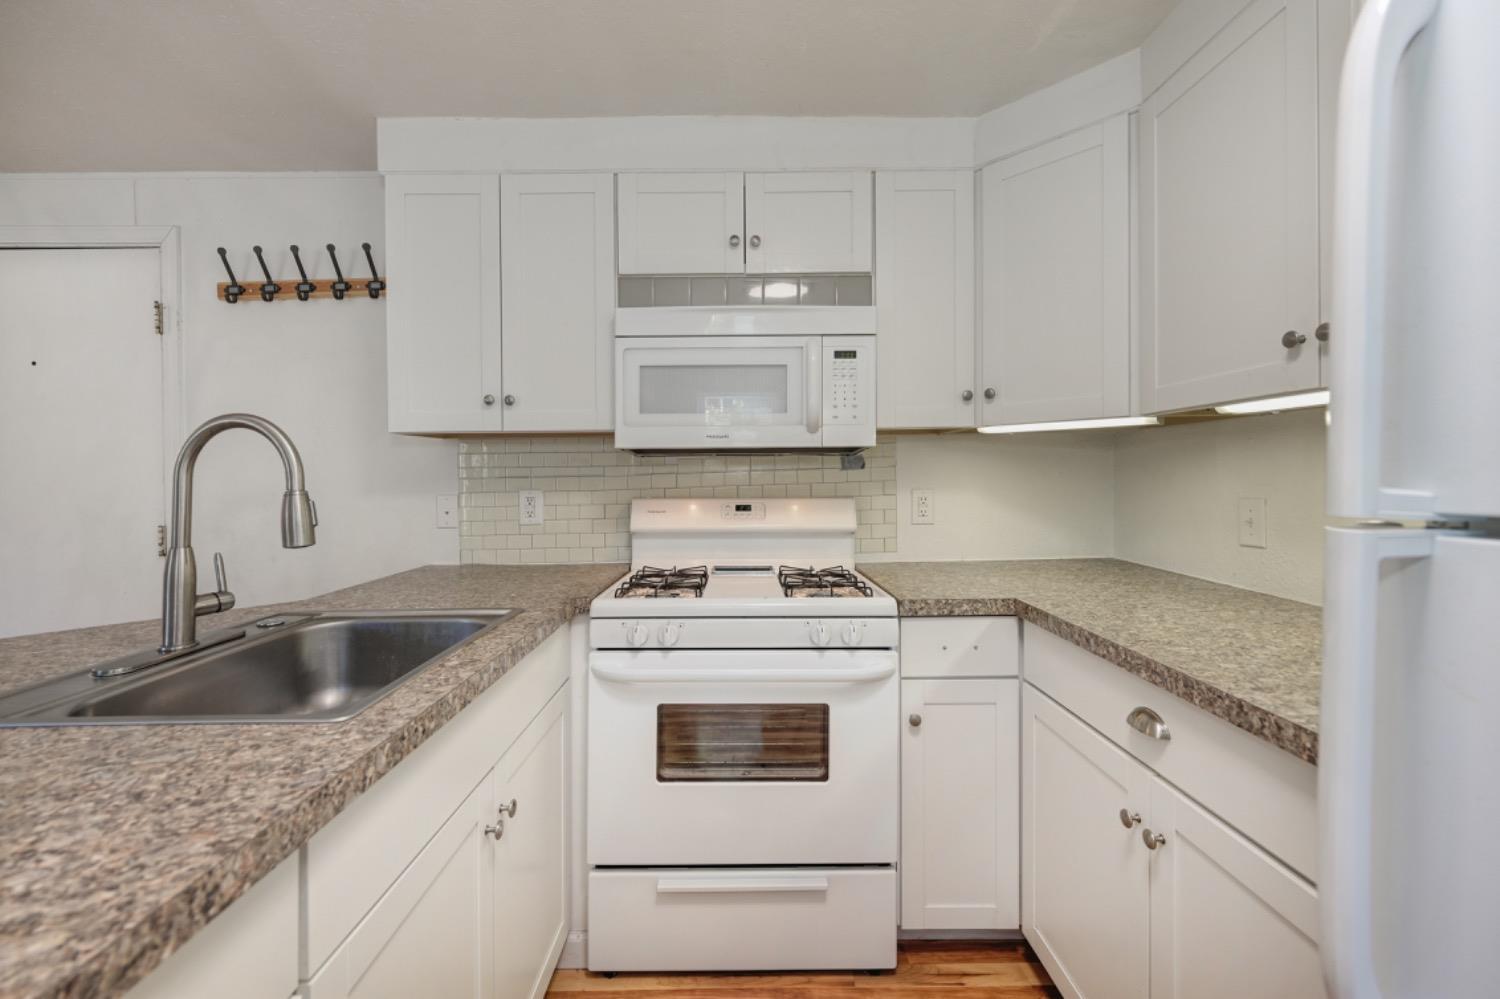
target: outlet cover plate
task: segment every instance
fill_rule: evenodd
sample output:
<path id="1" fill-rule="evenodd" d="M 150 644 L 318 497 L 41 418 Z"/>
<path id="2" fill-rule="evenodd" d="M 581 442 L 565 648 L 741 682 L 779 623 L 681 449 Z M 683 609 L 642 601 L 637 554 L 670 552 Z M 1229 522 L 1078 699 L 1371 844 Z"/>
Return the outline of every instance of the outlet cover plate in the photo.
<path id="1" fill-rule="evenodd" d="M 543 492 L 538 490 L 524 490 L 519 492 L 519 525 L 539 525 L 545 522 L 545 513 Z"/>
<path id="2" fill-rule="evenodd" d="M 1240 546 L 1263 549 L 1267 547 L 1266 511 L 1266 500 L 1262 498 L 1239 498 L 1237 506 L 1238 542 Z"/>
<path id="3" fill-rule="evenodd" d="M 459 525 L 458 498 L 456 494 L 437 494 L 436 499 L 436 527 L 442 529 L 457 529 Z"/>
<path id="4" fill-rule="evenodd" d="M 935 523 L 935 499 L 933 490 L 927 489 L 913 489 L 911 493 L 910 522 L 915 525 L 931 525 Z"/>

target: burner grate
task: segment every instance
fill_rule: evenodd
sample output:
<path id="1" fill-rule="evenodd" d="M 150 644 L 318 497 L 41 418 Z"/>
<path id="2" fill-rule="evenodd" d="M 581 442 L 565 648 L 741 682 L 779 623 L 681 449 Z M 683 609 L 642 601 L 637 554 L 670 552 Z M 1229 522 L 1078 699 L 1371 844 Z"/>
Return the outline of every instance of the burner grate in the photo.
<path id="1" fill-rule="evenodd" d="M 874 596 L 871 587 L 843 565 L 820 569 L 783 566 L 778 570 L 778 579 L 785 597 L 839 597 Z"/>
<path id="2" fill-rule="evenodd" d="M 615 592 L 615 597 L 648 597 L 657 598 L 702 597 L 708 579 L 708 570 L 706 566 L 664 569 L 644 565 L 620 585 Z"/>

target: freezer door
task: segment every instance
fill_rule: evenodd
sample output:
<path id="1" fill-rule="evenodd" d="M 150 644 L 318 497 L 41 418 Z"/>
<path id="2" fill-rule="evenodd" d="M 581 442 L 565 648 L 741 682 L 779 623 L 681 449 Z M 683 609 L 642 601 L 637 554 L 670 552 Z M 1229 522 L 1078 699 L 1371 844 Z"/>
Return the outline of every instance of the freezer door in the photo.
<path id="1" fill-rule="evenodd" d="M 1493 938 L 1500 923 L 1500 864 L 1495 857 L 1500 807 L 1500 538 L 1389 528 L 1329 528 L 1327 534 L 1324 667 L 1319 759 L 1321 947 L 1326 979 L 1333 999 L 1394 999 L 1493 995 L 1500 978 L 1500 949 Z"/>
<path id="2" fill-rule="evenodd" d="M 1490 0 L 1373 0 L 1365 4 L 1350 44 L 1341 84 L 1336 178 L 1332 328 L 1329 342 L 1331 373 L 1329 512 L 1335 516 L 1416 519 L 1438 516 L 1500 516 L 1500 452 L 1494 432 L 1500 421 L 1500 203 L 1500 62 L 1493 51 L 1500 34 L 1500 3 Z"/>

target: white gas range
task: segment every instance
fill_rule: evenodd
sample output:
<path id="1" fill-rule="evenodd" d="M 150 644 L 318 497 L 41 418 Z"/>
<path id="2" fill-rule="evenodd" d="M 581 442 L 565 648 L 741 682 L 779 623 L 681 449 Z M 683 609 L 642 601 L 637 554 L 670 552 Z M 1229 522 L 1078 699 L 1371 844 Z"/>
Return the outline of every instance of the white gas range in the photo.
<path id="1" fill-rule="evenodd" d="M 852 569 L 857 523 L 850 499 L 635 500 L 632 518 L 633 573 L 591 606 L 588 707 L 587 858 L 590 869 L 588 966 L 595 971 L 892 968 L 896 961 L 899 689 L 895 600 Z"/>

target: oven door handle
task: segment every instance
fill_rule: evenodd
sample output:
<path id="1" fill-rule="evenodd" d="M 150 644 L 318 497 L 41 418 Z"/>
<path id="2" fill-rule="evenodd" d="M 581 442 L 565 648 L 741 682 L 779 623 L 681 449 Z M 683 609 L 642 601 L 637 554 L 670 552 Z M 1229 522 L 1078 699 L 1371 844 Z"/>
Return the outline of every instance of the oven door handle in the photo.
<path id="1" fill-rule="evenodd" d="M 603 680 L 623 683 L 678 682 L 835 683 L 861 683 L 882 680 L 893 676 L 897 670 L 894 662 L 883 662 L 852 669 L 801 669 L 795 670 L 743 668 L 686 670 L 682 669 L 644 669 L 596 663 L 590 665 L 591 673 Z"/>
<path id="2" fill-rule="evenodd" d="M 822 390 L 823 386 L 821 369 L 822 351 L 822 341 L 820 337 L 812 337 L 804 344 L 805 358 L 805 383 L 806 429 L 809 435 L 821 435 L 823 410 Z"/>
<path id="3" fill-rule="evenodd" d="M 656 894 L 791 893 L 824 892 L 829 890 L 829 881 L 826 877 L 808 876 L 801 877 L 787 876 L 765 877 L 748 876 L 736 878 L 732 877 L 664 878 L 657 881 Z"/>

